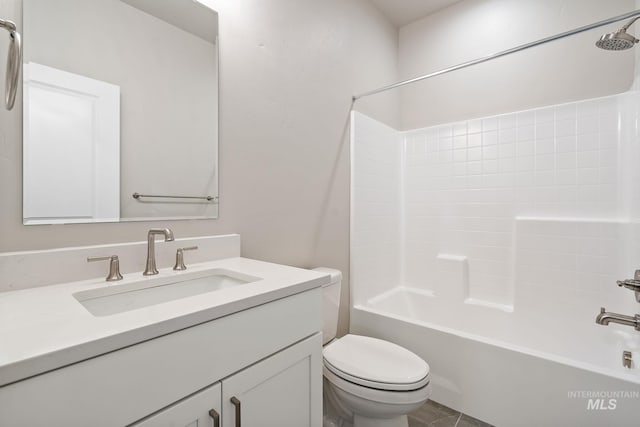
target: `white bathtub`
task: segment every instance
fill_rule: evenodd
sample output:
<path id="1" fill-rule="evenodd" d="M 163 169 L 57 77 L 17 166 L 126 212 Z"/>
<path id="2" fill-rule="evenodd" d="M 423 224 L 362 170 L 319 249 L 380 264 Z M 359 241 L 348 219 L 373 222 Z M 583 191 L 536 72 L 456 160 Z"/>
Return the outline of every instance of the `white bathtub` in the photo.
<path id="1" fill-rule="evenodd" d="M 548 312 L 519 310 L 509 312 L 471 304 L 460 303 L 454 308 L 449 304 L 444 304 L 428 292 L 397 286 L 390 291 L 371 299 L 365 304 L 356 304 L 351 311 L 351 332 L 381 338 L 400 344 L 424 358 L 430 364 L 433 389 L 433 400 L 497 426 L 566 427 L 604 426 L 611 427 L 640 425 L 640 351 L 637 332 L 631 328 L 612 324 L 607 327 L 595 324 L 598 307 L 580 309 L 564 306 L 568 311 L 557 313 L 564 305 L 550 303 Z M 635 355 L 632 370 L 622 367 L 622 350 L 630 350 Z"/>

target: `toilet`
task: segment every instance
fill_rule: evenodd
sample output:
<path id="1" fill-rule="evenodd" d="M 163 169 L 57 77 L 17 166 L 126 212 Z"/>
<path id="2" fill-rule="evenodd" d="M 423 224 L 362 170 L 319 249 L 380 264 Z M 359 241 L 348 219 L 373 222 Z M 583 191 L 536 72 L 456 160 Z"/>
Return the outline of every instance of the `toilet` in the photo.
<path id="1" fill-rule="evenodd" d="M 321 267 L 313 270 L 331 275 L 331 282 L 323 287 L 323 367 L 324 427 L 408 427 L 407 414 L 423 405 L 428 399 L 431 393 L 431 389 L 428 364 L 418 356 L 405 348 L 387 341 L 365 336 L 350 334 L 336 339 L 337 326 L 342 274 L 338 270 Z"/>

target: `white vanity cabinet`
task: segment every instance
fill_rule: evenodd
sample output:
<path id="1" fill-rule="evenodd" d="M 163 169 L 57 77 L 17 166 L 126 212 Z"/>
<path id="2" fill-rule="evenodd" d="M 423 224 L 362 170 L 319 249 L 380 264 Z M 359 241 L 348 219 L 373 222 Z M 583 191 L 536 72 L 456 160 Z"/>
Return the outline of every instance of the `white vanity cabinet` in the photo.
<path id="1" fill-rule="evenodd" d="M 197 427 L 208 426 L 219 427 L 221 420 L 221 384 L 217 383 L 163 410 L 135 424 L 131 427 Z"/>
<path id="2" fill-rule="evenodd" d="M 322 379 L 321 362 L 321 335 L 317 334 L 310 338 L 278 353 L 222 381 L 223 418 L 222 427 L 284 427 L 321 426 L 321 387 L 313 383 Z"/>
<path id="3" fill-rule="evenodd" d="M 321 375 L 321 336 L 316 334 L 203 390 L 133 425 L 132 427 L 200 427 L 204 426 L 223 427 L 287 427 L 320 426 L 321 408 L 318 404 L 321 399 L 321 390 L 316 382 Z"/>
<path id="4" fill-rule="evenodd" d="M 215 426 L 208 412 L 213 408 L 220 416 L 220 427 L 267 427 L 320 427 L 322 422 L 321 305 L 321 289 L 315 288 L 252 307 L 212 320 L 206 320 L 189 327 L 77 363 L 0 387 L 0 426 L 20 427 L 55 426 L 73 427 L 128 426 L 164 426 L 187 427 Z M 232 397 L 238 400 L 241 419 L 238 424 Z"/>

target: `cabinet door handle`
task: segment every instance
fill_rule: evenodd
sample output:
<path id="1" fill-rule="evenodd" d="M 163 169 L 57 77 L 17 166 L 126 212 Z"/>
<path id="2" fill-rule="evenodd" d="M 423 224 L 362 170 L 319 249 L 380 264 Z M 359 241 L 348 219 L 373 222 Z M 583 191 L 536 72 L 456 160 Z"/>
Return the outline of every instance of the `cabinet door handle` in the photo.
<path id="1" fill-rule="evenodd" d="M 213 419 L 213 427 L 220 427 L 220 416 L 218 412 L 217 412 L 213 409 L 212 408 L 209 412 L 210 417 Z"/>
<path id="2" fill-rule="evenodd" d="M 230 399 L 231 403 L 235 406 L 235 427 L 241 427 L 241 402 L 234 396 Z"/>

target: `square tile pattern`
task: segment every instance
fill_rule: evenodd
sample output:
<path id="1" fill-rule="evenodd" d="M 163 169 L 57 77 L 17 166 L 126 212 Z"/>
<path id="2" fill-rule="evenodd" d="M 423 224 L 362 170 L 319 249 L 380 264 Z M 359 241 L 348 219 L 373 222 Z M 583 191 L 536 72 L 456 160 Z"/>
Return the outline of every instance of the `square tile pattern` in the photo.
<path id="1" fill-rule="evenodd" d="M 491 425 L 454 410 L 431 400 L 429 400 L 419 409 L 409 414 L 409 427 L 491 427 Z"/>
<path id="2" fill-rule="evenodd" d="M 436 259 L 439 253 L 466 255 L 469 259 L 469 297 L 500 304 L 513 304 L 515 274 L 530 266 L 511 266 L 516 260 L 514 218 L 523 217 L 589 220 L 616 220 L 629 214 L 627 201 L 631 199 L 627 186 L 633 178 L 626 175 L 628 160 L 632 157 L 637 134 L 637 93 L 621 95 L 547 107 L 404 132 L 405 146 L 402 186 L 405 198 L 404 210 L 405 238 L 404 285 L 417 288 L 427 288 L 435 281 Z M 601 274 L 614 273 L 616 265 L 600 259 L 605 265 Z M 579 270 L 570 263 L 569 269 Z"/>
<path id="3" fill-rule="evenodd" d="M 438 257 L 442 254 L 467 257 L 468 269 L 465 298 L 512 307 L 525 287 L 561 289 L 575 293 L 601 294 L 616 278 L 632 274 L 640 249 L 640 230 L 635 219 L 640 215 L 640 194 L 633 183 L 640 180 L 640 173 L 635 166 L 640 155 L 640 93 L 629 93 L 407 131 L 397 131 L 362 115 L 355 116 L 352 251 L 352 276 L 367 289 L 355 286 L 355 301 L 365 301 L 398 285 L 433 292 L 434 283 L 438 283 Z"/>

